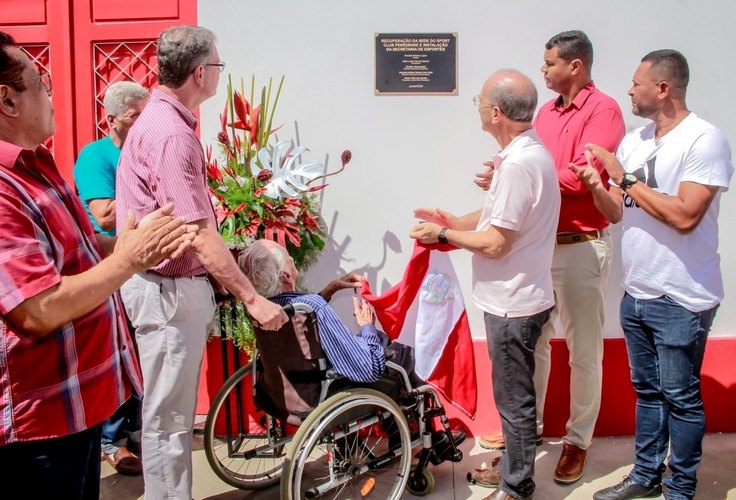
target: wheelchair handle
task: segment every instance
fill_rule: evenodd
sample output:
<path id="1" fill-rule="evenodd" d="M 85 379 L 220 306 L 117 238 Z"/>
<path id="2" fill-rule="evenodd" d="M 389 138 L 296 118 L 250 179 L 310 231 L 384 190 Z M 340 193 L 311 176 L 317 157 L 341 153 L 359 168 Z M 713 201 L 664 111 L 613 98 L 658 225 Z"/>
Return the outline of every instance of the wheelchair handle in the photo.
<path id="1" fill-rule="evenodd" d="M 300 311 L 308 314 L 313 312 L 313 308 L 307 304 L 298 302 L 291 303 L 285 304 L 282 308 L 288 317 L 293 317 L 296 312 Z"/>

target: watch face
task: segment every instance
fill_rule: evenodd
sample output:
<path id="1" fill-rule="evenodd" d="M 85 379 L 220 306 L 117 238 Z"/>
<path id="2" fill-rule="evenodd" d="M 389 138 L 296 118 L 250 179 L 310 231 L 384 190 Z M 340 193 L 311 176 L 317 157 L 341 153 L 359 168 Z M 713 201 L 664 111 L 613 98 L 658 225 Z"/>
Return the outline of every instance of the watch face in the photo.
<path id="1" fill-rule="evenodd" d="M 634 174 L 630 173 L 625 173 L 624 176 L 623 176 L 627 183 L 632 184 L 638 182 L 638 179 Z"/>

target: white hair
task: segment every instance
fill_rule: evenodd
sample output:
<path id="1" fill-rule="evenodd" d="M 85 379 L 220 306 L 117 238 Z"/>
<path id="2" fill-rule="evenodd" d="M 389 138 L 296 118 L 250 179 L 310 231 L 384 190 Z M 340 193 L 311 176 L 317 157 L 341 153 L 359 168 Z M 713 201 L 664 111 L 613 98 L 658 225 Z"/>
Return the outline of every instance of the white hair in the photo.
<path id="1" fill-rule="evenodd" d="M 247 247 L 240 255 L 238 259 L 238 264 L 257 292 L 264 297 L 273 297 L 282 292 L 282 287 L 280 277 L 286 266 L 287 260 L 287 253 L 283 247 L 268 240 L 256 240 Z"/>
<path id="2" fill-rule="evenodd" d="M 149 91 L 137 83 L 128 81 L 122 81 L 111 84 L 106 91 L 103 102 L 106 115 L 110 116 L 119 117 L 123 115 L 132 102 L 140 100 L 145 100 L 149 98 Z"/>

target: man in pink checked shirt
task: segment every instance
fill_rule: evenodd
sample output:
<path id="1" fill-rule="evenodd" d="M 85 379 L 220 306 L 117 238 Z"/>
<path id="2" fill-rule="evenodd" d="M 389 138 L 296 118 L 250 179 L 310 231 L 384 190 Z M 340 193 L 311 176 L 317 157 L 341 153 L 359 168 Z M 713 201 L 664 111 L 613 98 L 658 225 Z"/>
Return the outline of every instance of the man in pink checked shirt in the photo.
<path id="1" fill-rule="evenodd" d="M 135 274 L 122 288 L 123 299 L 131 322 L 135 327 L 144 381 L 142 420 L 142 449 L 146 499 L 191 498 L 192 478 L 191 443 L 199 372 L 208 331 L 215 311 L 214 291 L 207 276 L 212 277 L 244 303 L 250 315 L 266 330 L 277 330 L 287 319 L 280 307 L 257 294 L 246 277 L 242 274 L 217 230 L 216 220 L 206 184 L 204 152 L 195 131 L 197 119 L 193 112 L 200 104 L 214 95 L 225 63 L 220 60 L 212 31 L 199 27 L 179 26 L 165 30 L 158 39 L 159 88 L 153 91 L 150 101 L 130 131 L 122 151 L 116 179 L 118 215 L 131 210 L 139 216 L 171 201 L 176 203 L 175 214 L 199 229 L 190 249 L 177 261 L 166 260 L 148 272 Z"/>

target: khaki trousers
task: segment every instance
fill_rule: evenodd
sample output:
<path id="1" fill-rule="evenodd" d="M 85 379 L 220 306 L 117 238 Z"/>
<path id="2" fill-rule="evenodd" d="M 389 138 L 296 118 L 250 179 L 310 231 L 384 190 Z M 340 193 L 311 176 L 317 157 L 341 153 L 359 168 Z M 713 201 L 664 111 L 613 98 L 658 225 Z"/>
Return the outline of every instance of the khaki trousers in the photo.
<path id="1" fill-rule="evenodd" d="M 534 376 L 534 384 L 536 393 L 537 421 L 538 434 L 542 433 L 544 405 L 551 366 L 551 356 L 550 339 L 554 336 L 555 328 L 561 325 L 569 349 L 570 381 L 570 415 L 566 425 L 565 442 L 586 449 L 590 446 L 601 403 L 603 344 L 602 333 L 604 318 L 604 293 L 607 287 L 612 261 L 612 251 L 610 237 L 605 230 L 605 235 L 595 240 L 555 246 L 552 270 L 555 302 L 551 318 L 544 327 L 535 351 L 536 370 Z"/>
<path id="2" fill-rule="evenodd" d="M 146 500 L 177 499 L 191 499 L 192 479 L 192 465 L 191 448 L 199 374 L 209 325 L 212 321 L 215 309 L 214 294 L 206 277 L 168 278 L 150 273 L 141 273 L 133 276 L 120 290 L 130 321 L 135 328 L 144 383 L 144 393 L 142 405 L 142 457 Z"/>

